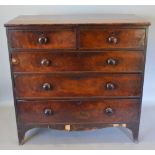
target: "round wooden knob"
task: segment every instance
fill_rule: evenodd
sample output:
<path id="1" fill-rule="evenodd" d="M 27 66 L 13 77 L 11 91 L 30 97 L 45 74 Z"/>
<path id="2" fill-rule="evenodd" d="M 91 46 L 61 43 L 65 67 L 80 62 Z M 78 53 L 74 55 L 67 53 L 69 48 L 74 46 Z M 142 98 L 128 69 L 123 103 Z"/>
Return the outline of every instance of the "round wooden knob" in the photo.
<path id="1" fill-rule="evenodd" d="M 40 36 L 38 40 L 39 44 L 46 44 L 48 40 L 47 38 L 42 36 L 41 38 Z"/>
<path id="2" fill-rule="evenodd" d="M 48 108 L 44 109 L 44 115 L 49 116 L 53 115 L 54 113 L 52 109 Z"/>
<path id="3" fill-rule="evenodd" d="M 41 65 L 44 66 L 50 66 L 51 62 L 51 60 L 46 59 L 42 59 L 41 61 Z"/>
<path id="4" fill-rule="evenodd" d="M 110 58 L 108 59 L 107 60 L 107 64 L 110 65 L 116 65 L 116 60 L 111 58 Z"/>
<path id="5" fill-rule="evenodd" d="M 114 37 L 115 36 L 111 36 L 108 38 L 108 42 L 113 44 L 117 44 L 118 42 L 118 38 Z"/>
<path id="6" fill-rule="evenodd" d="M 108 116 L 109 115 L 113 114 L 113 109 L 109 107 L 108 106 L 105 110 L 105 112 Z"/>
<path id="7" fill-rule="evenodd" d="M 44 83 L 42 86 L 43 90 L 47 91 L 52 89 L 52 87 L 50 83 Z"/>
<path id="8" fill-rule="evenodd" d="M 107 90 L 111 90 L 115 89 L 115 85 L 112 83 L 107 83 L 106 86 Z"/>

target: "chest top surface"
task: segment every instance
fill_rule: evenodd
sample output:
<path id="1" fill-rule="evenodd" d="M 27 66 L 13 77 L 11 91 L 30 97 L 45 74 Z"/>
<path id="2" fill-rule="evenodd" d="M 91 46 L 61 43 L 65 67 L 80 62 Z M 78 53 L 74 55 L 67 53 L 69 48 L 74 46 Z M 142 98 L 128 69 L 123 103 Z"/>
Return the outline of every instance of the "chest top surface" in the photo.
<path id="1" fill-rule="evenodd" d="M 12 20 L 11 20 L 5 24 L 6 27 L 13 26 L 25 25 L 26 26 L 31 25 L 29 26 L 36 25 L 53 25 L 70 24 L 68 25 L 77 24 L 96 24 L 119 25 L 128 25 L 126 24 L 134 25 L 149 26 L 150 24 L 151 23 L 142 18 L 135 15 L 130 14 L 126 15 L 122 14 L 91 14 L 87 15 L 22 15 L 17 17 Z"/>

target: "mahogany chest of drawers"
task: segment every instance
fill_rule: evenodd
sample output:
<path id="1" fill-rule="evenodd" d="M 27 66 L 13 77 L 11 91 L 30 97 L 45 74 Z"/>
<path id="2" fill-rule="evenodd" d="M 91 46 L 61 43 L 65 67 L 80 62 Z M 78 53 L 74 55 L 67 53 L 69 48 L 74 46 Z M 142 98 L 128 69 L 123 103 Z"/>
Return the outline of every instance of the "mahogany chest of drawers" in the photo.
<path id="1" fill-rule="evenodd" d="M 94 15 L 86 16 L 20 16 L 12 20 L 5 24 L 7 32 L 13 91 L 19 140 L 19 144 L 23 144 L 26 131 L 36 127 L 45 127 L 70 131 L 91 129 L 107 127 L 126 127 L 132 131 L 134 140 L 138 139 L 142 97 L 144 74 L 148 27 L 150 23 L 142 19 L 132 15 Z"/>

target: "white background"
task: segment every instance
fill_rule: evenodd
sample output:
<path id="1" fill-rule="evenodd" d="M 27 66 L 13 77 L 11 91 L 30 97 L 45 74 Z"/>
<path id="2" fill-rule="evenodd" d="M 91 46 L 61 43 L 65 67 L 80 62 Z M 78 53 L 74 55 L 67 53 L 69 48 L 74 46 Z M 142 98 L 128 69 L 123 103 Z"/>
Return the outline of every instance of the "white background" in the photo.
<path id="1" fill-rule="evenodd" d="M 7 21 L 19 15 L 25 15 L 46 14 L 135 14 L 144 17 L 151 22 L 151 26 L 149 30 L 148 47 L 147 51 L 146 68 L 144 85 L 144 89 L 143 102 L 145 106 L 154 105 L 155 97 L 155 91 L 154 93 L 155 83 L 154 79 L 155 77 L 155 50 L 154 52 L 155 46 L 155 6 L 103 6 L 99 5 L 89 6 L 88 5 L 82 6 L 59 6 L 49 5 L 47 6 L 0 6 L 0 105 L 13 106 L 12 94 L 11 85 L 10 73 L 8 55 L 7 43 L 4 25 Z"/>

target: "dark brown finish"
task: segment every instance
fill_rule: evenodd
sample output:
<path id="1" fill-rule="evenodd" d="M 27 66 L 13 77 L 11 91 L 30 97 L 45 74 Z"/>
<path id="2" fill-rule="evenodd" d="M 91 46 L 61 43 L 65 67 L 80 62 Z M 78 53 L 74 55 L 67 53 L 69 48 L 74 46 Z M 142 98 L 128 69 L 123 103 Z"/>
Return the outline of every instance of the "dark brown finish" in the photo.
<path id="1" fill-rule="evenodd" d="M 144 55 L 143 51 L 127 51 L 123 50 L 125 51 L 114 51 L 92 52 L 68 52 L 62 53 L 55 51 L 54 53 L 52 52 L 44 52 L 46 51 L 38 52 L 40 51 L 34 52 L 26 52 L 22 51 L 18 52 L 14 52 L 12 53 L 12 57 L 13 71 L 16 72 L 33 72 L 33 73 L 37 72 L 46 73 L 57 72 L 82 71 L 89 72 L 87 71 L 109 72 L 143 72 Z"/>
<path id="2" fill-rule="evenodd" d="M 95 14 L 90 14 L 86 15 L 82 14 L 83 15 L 78 14 L 78 15 L 54 15 L 22 15 L 17 17 L 12 20 L 11 20 L 4 25 L 7 27 L 19 27 L 22 29 L 23 27 L 27 27 L 31 26 L 31 27 L 35 28 L 38 26 L 52 26 L 54 25 L 59 26 L 76 25 L 74 24 L 83 25 L 107 25 L 108 27 L 111 26 L 125 26 L 129 27 L 130 25 L 133 26 L 149 26 L 150 24 L 150 22 L 143 18 L 135 15 L 129 14 Z"/>
<path id="3" fill-rule="evenodd" d="M 7 32 L 12 82 L 16 115 L 19 143 L 23 145 L 25 133 L 30 129 L 37 127 L 51 128 L 70 131 L 96 129 L 106 127 L 126 127 L 132 131 L 134 140 L 138 140 L 139 127 L 143 86 L 145 59 L 147 43 L 147 33 L 150 23 L 140 18 L 130 15 L 102 15 L 76 16 L 20 16 L 5 24 Z"/>
<path id="4" fill-rule="evenodd" d="M 33 124 L 44 123 L 48 124 L 53 123 L 73 124 L 78 123 L 126 123 L 131 123 L 138 118 L 138 110 L 140 105 L 138 99 L 119 99 L 121 100 L 113 99 L 111 100 L 109 99 L 105 100 L 85 101 L 78 101 L 80 100 L 74 101 L 42 101 L 38 102 L 28 101 L 19 101 L 17 105 L 21 119 L 25 124 Z M 110 111 L 111 110 L 114 112 L 110 113 Z M 32 104 L 36 104 L 33 107 Z"/>
<path id="5" fill-rule="evenodd" d="M 94 96 L 99 97 L 118 97 L 140 97 L 141 91 L 142 76 L 140 75 L 131 74 L 123 75 L 125 74 L 103 75 L 105 74 L 98 76 L 94 75 L 81 75 L 77 74 L 63 75 L 57 75 L 59 76 L 53 75 L 27 75 L 24 74 L 20 75 L 15 75 L 15 87 L 16 97 L 21 99 L 24 98 L 51 98 L 72 97 L 90 97 Z"/>
<path id="6" fill-rule="evenodd" d="M 75 49 L 76 47 L 76 35 L 75 30 L 64 30 L 46 31 L 34 31 L 36 30 L 30 31 L 19 31 L 12 30 L 9 34 L 11 48 L 28 49 L 51 49 L 49 48 L 58 49 Z M 24 45 L 23 43 L 24 41 Z"/>
<path id="7" fill-rule="evenodd" d="M 103 29 L 93 29 L 89 28 L 91 29 L 80 29 L 80 48 L 83 49 L 117 49 L 124 48 L 131 49 L 144 49 L 145 29 Z"/>

